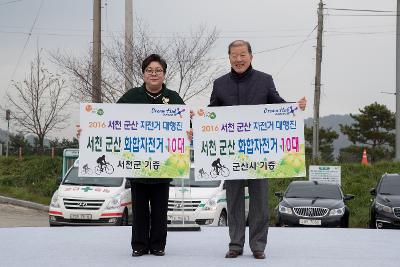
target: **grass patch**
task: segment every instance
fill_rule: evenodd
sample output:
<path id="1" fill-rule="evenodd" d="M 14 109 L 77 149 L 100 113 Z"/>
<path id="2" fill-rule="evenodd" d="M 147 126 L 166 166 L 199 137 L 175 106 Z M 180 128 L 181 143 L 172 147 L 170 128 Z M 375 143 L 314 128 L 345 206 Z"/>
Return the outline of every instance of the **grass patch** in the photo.
<path id="1" fill-rule="evenodd" d="M 1 186 L 0 189 L 0 194 L 7 197 L 17 198 L 17 199 L 29 201 L 42 204 L 45 205 L 49 205 L 51 198 L 52 197 L 46 197 L 37 195 L 26 191 L 25 188 L 20 188 L 5 186 Z"/>
<path id="2" fill-rule="evenodd" d="M 6 196 L 24 200 L 31 201 L 47 205 L 49 204 L 52 194 L 58 188 L 57 178 L 61 172 L 62 160 L 60 157 L 52 158 L 48 156 L 29 156 L 20 160 L 16 157 L 0 157 L 0 193 Z"/>
<path id="3" fill-rule="evenodd" d="M 31 156 L 20 160 L 15 157 L 0 157 L 0 194 L 7 196 L 39 203 L 49 205 L 53 192 L 58 188 L 57 179 L 61 172 L 62 160 L 60 157 L 53 158 L 46 156 Z M 345 194 L 351 194 L 355 195 L 355 199 L 347 202 L 350 209 L 350 227 L 363 228 L 367 227 L 369 219 L 369 210 L 372 198 L 369 192 L 370 189 L 376 186 L 378 179 L 385 173 L 400 173 L 400 163 L 388 162 L 380 162 L 373 165 L 364 166 L 360 164 L 341 164 L 341 171 L 342 189 Z M 307 180 L 308 178 L 297 179 L 293 178 L 285 179 L 270 179 L 269 184 L 269 194 L 270 224 L 275 225 L 275 214 L 274 210 L 278 203 L 278 198 L 274 196 L 274 192 L 285 190 L 290 182 L 296 180 Z"/>

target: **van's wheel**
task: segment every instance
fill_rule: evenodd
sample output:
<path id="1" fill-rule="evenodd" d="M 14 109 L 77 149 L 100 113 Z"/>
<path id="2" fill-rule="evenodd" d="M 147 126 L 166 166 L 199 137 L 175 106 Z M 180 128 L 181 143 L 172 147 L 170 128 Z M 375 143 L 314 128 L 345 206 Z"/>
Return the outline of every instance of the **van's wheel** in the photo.
<path id="1" fill-rule="evenodd" d="M 222 210 L 222 211 L 218 220 L 218 226 L 226 226 L 228 225 L 227 220 L 227 214 L 225 210 Z"/>
<path id="2" fill-rule="evenodd" d="M 125 209 L 121 218 L 119 218 L 116 225 L 119 226 L 127 226 L 128 224 L 128 213 L 126 209 Z"/>
<path id="3" fill-rule="evenodd" d="M 343 218 L 340 224 L 340 227 L 343 228 L 348 228 L 349 226 L 349 218 L 347 217 L 348 218 Z"/>

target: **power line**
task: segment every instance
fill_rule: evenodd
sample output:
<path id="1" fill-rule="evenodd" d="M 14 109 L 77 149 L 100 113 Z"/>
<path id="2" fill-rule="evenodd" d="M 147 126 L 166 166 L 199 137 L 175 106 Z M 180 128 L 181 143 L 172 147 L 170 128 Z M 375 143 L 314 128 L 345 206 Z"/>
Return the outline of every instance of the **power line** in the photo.
<path id="1" fill-rule="evenodd" d="M 384 31 L 368 32 L 353 32 L 337 31 L 324 31 L 327 33 L 337 33 L 347 35 L 361 35 L 368 34 L 366 35 L 380 34 L 391 33 L 395 33 L 396 31 L 394 30 L 392 31 Z"/>
<path id="2" fill-rule="evenodd" d="M 297 53 L 303 46 L 306 41 L 310 39 L 311 34 L 315 31 L 316 28 L 317 30 L 318 25 L 316 25 L 313 29 L 308 35 L 300 44 L 294 52 L 288 59 L 285 63 L 276 74 L 276 75 L 280 75 L 279 74 L 286 66 L 294 57 Z"/>
<path id="3" fill-rule="evenodd" d="M 292 43 L 285 45 L 273 48 L 260 51 L 252 53 L 254 54 L 258 54 L 271 52 L 276 50 L 280 50 L 281 49 L 286 48 L 300 44 L 306 42 L 304 41 L 308 41 L 312 39 L 311 38 L 301 41 L 293 43 Z"/>
<path id="4" fill-rule="evenodd" d="M 9 34 L 39 35 L 48 36 L 71 36 L 82 37 L 91 36 L 90 32 L 86 33 L 73 33 L 41 32 L 36 31 L 34 32 L 15 31 L 1 30 L 0 28 L 0 33 Z M 249 38 L 256 39 L 265 38 L 289 38 L 302 37 L 305 35 L 260 35 L 254 36 L 250 35 L 244 37 Z M 149 35 L 150 38 L 163 39 L 170 39 L 177 38 L 177 36 L 171 35 L 167 35 L 163 36 L 159 35 Z M 243 35 L 222 35 L 224 36 L 219 36 L 220 39 L 228 39 L 239 38 L 239 37 L 243 38 Z M 186 37 L 182 36 L 178 37 L 181 38 L 187 38 L 185 39 L 196 38 L 189 36 Z M 102 35 L 105 37 L 115 37 L 111 34 L 107 34 L 109 35 Z M 118 31 L 114 31 L 116 32 L 109 32 L 112 33 L 122 33 Z M 203 37 L 206 38 L 208 37 Z"/>
<path id="5" fill-rule="evenodd" d="M 330 27 L 324 27 L 331 30 L 343 29 L 347 29 L 366 28 L 370 29 L 371 28 L 384 28 L 388 27 L 391 28 L 395 28 L 395 25 L 393 24 L 388 24 L 384 25 L 368 25 L 358 26 L 342 27 L 334 27 L 328 26 Z M 328 15 L 329 17 L 329 14 Z"/>
<path id="6" fill-rule="evenodd" d="M 75 28 L 68 28 L 62 27 L 64 28 L 44 27 L 35 27 L 36 31 L 46 30 L 53 31 L 59 31 L 64 32 L 68 31 L 75 32 L 84 32 L 91 36 L 91 29 Z M 395 27 L 395 24 L 390 24 L 378 25 L 373 25 L 354 26 L 338 27 L 329 27 L 329 29 L 341 29 L 362 28 L 368 28 L 391 27 Z M 254 33 L 271 32 L 268 30 L 247 30 L 231 31 L 227 30 L 225 31 L 219 31 L 222 33 L 232 33 L 236 34 L 249 33 Z M 23 29 L 26 27 L 20 26 L 0 25 L 0 29 L 2 28 L 19 29 Z M 279 29 L 278 32 L 286 31 L 293 32 L 306 31 L 306 29 Z M 273 36 L 282 37 L 294 37 L 305 36 L 303 35 L 271 35 Z M 167 36 L 172 36 L 173 32 L 168 32 L 160 32 L 154 33 L 154 36 L 158 36 L 157 34 L 161 35 L 162 34 L 170 34 Z M 116 33 L 120 33 L 123 31 L 118 31 L 116 30 L 112 31 L 108 30 L 108 31 Z M 22 33 L 18 32 L 14 31 L 10 33 Z M 50 32 L 51 33 L 43 33 L 46 34 L 54 34 Z M 34 34 L 40 34 L 38 33 L 31 33 Z M 329 15 L 329 13 L 326 14 Z M 24 33 L 26 32 L 21 32 Z M 180 32 L 183 33 L 185 32 Z M 58 33 L 53 33 L 56 34 Z"/>
<path id="7" fill-rule="evenodd" d="M 32 34 L 32 32 L 37 21 L 42 7 L 44 2 L 44 0 L 41 1 L 41 2 L 35 18 L 31 27 L 30 32 L 28 35 L 23 48 L 20 55 L 18 59 L 15 67 L 12 73 L 11 77 L 10 82 L 14 79 L 14 76 L 16 72 L 21 60 L 24 53 L 29 42 L 30 38 Z"/>
<path id="8" fill-rule="evenodd" d="M 323 8 L 326 10 L 330 10 L 343 11 L 360 12 L 368 12 L 385 13 L 396 13 L 397 11 L 380 10 L 363 9 L 358 9 L 342 8 Z"/>
<path id="9" fill-rule="evenodd" d="M 400 16 L 400 15 L 395 14 L 391 15 L 392 14 L 386 15 L 375 15 L 359 14 L 350 15 L 346 14 L 328 14 L 328 16 L 335 16 L 352 17 L 395 17 Z"/>
<path id="10" fill-rule="evenodd" d="M 31 36 L 33 35 L 46 36 L 64 36 L 69 37 L 73 36 L 78 37 L 87 37 L 91 35 L 87 34 L 77 34 L 59 33 L 46 33 L 32 32 L 28 32 L 10 31 L 4 31 L 0 30 L 0 33 L 5 34 L 19 34 Z"/>
<path id="11" fill-rule="evenodd" d="M 15 0 L 13 1 L 9 1 L 4 3 L 0 3 L 0 6 L 7 5 L 13 3 L 20 2 L 23 0 Z"/>

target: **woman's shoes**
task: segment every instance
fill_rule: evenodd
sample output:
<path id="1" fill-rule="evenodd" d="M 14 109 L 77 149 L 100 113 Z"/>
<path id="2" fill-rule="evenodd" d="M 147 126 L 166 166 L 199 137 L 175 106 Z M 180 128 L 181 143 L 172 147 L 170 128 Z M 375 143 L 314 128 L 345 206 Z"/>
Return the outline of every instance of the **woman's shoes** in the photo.
<path id="1" fill-rule="evenodd" d="M 165 251 L 163 250 L 151 250 L 150 253 L 156 256 L 164 256 L 165 255 Z"/>
<path id="2" fill-rule="evenodd" d="M 141 256 L 145 254 L 148 254 L 148 250 L 133 250 L 132 255 L 132 257 L 137 257 Z"/>
<path id="3" fill-rule="evenodd" d="M 142 256 L 149 253 L 149 251 L 147 250 L 141 249 L 143 250 L 134 250 L 132 253 L 132 257 L 137 257 Z M 152 255 L 159 256 L 163 256 L 165 255 L 165 251 L 163 250 L 150 250 L 150 252 Z"/>

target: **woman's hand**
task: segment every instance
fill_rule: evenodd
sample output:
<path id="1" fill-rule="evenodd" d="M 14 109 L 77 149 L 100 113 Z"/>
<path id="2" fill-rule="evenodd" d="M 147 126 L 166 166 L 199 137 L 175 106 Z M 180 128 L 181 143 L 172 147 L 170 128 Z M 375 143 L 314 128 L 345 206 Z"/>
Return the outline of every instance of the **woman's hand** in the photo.
<path id="1" fill-rule="evenodd" d="M 81 136 L 82 129 L 81 129 L 79 124 L 77 124 L 76 127 L 76 136 L 79 141 L 80 138 L 80 134 Z"/>

